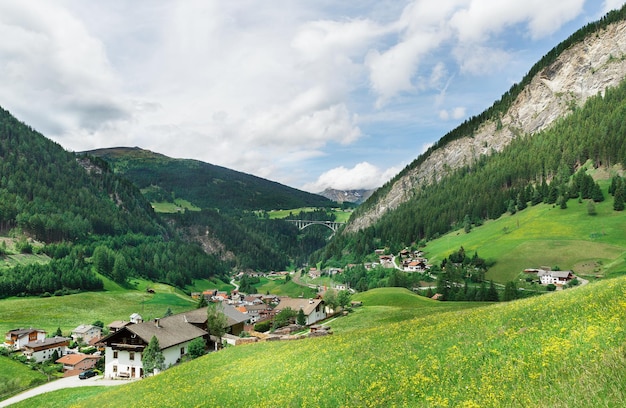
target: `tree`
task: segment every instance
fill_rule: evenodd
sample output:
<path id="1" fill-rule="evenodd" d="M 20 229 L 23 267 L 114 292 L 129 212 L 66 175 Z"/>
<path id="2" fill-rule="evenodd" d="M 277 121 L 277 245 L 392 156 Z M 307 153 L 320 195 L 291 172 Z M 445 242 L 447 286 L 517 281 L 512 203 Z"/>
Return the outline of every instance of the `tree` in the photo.
<path id="1" fill-rule="evenodd" d="M 517 287 L 515 283 L 516 282 L 511 281 L 506 283 L 503 298 L 504 301 L 509 301 L 513 300 L 517 298 Z"/>
<path id="2" fill-rule="evenodd" d="M 165 359 L 160 347 L 157 337 L 153 335 L 148 345 L 144 350 L 142 354 L 142 363 L 144 370 L 144 375 L 153 374 L 155 370 L 160 371 L 164 369 L 164 363 Z"/>
<path id="3" fill-rule="evenodd" d="M 168 307 L 163 317 L 167 317 L 172 315 L 173 313 L 170 307 Z"/>
<path id="4" fill-rule="evenodd" d="M 592 201 L 594 200 L 589 200 L 587 203 L 587 214 L 593 216 L 597 214 L 594 202 Z"/>
<path id="5" fill-rule="evenodd" d="M 188 356 L 192 359 L 198 358 L 199 357 L 205 354 L 205 350 L 206 346 L 204 339 L 202 337 L 198 337 L 190 342 L 188 348 Z"/>
<path id="6" fill-rule="evenodd" d="M 199 309 L 205 307 L 209 306 L 208 305 L 207 301 L 203 294 L 202 293 L 198 302 L 197 307 Z"/>
<path id="7" fill-rule="evenodd" d="M 300 308 L 296 317 L 296 323 L 301 326 L 307 325 L 306 324 L 306 317 L 302 308 Z"/>
<path id="8" fill-rule="evenodd" d="M 55 333 L 55 336 L 59 336 L 60 338 L 62 336 L 62 332 L 60 328 L 61 327 L 58 327 Z"/>
<path id="9" fill-rule="evenodd" d="M 337 297 L 337 301 L 339 305 L 340 306 L 344 309 L 350 304 L 351 300 L 351 294 L 348 290 L 343 290 L 338 293 Z"/>
<path id="10" fill-rule="evenodd" d="M 221 303 L 212 302 L 208 305 L 207 310 L 207 329 L 210 335 L 216 337 L 215 348 L 217 351 L 219 343 L 221 345 L 222 337 L 226 331 L 227 323 L 227 319 L 223 311 L 223 307 Z"/>
<path id="11" fill-rule="evenodd" d="M 338 306 L 337 296 L 334 290 L 330 289 L 325 292 L 323 299 L 325 304 L 330 310 L 334 311 Z"/>
<path id="12" fill-rule="evenodd" d="M 463 221 L 464 229 L 465 232 L 468 233 L 471 231 L 472 227 L 472 225 L 470 217 L 468 214 L 466 214 Z"/>
<path id="13" fill-rule="evenodd" d="M 499 296 L 494 283 L 491 279 L 489 287 L 487 291 L 486 300 L 489 301 L 499 301 Z"/>
<path id="14" fill-rule="evenodd" d="M 273 327 L 274 329 L 282 327 L 287 326 L 294 317 L 296 317 L 296 312 L 288 307 L 279 312 L 274 318 Z"/>

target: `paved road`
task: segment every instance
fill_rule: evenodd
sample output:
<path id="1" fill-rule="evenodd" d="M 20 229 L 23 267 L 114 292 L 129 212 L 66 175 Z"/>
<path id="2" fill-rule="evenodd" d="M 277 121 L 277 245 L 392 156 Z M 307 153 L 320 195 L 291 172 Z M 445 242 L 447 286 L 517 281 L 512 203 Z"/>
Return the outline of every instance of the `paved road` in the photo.
<path id="1" fill-rule="evenodd" d="M 28 390 L 6 400 L 0 401 L 0 407 L 5 407 L 18 402 L 32 397 L 41 394 L 61 389 L 88 386 L 115 386 L 129 383 L 132 381 L 126 380 L 119 380 L 103 379 L 102 376 L 98 376 L 83 380 L 81 380 L 76 376 L 72 376 L 49 382 L 37 387 Z"/>

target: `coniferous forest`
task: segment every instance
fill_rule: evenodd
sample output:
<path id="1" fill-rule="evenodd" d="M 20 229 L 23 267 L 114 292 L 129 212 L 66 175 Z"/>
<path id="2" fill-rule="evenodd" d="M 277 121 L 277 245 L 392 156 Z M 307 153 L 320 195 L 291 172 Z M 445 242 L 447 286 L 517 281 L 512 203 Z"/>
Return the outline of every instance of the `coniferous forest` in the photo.
<path id="1" fill-rule="evenodd" d="M 469 221 L 470 225 L 479 225 L 486 220 L 495 219 L 507 212 L 523 211 L 527 206 L 543 202 L 564 207 L 571 198 L 591 199 L 598 202 L 608 198 L 603 196 L 599 186 L 580 167 L 590 159 L 596 167 L 610 168 L 614 165 L 626 166 L 626 82 L 619 87 L 606 90 L 605 94 L 590 98 L 583 108 L 574 108 L 572 114 L 560 120 L 549 129 L 533 136 L 521 135 L 502 151 L 480 159 L 476 162 L 455 171 L 437 183 L 422 187 L 414 193 L 414 197 L 393 211 L 383 216 L 378 223 L 355 234 L 342 234 L 332 241 L 318 257 L 322 260 L 342 259 L 348 252 L 352 259 L 372 252 L 382 241 L 394 252 L 412 243 L 433 239 L 455 228 L 460 228 Z M 623 180 L 616 175 L 610 193 L 615 196 L 617 211 L 623 204 Z"/>

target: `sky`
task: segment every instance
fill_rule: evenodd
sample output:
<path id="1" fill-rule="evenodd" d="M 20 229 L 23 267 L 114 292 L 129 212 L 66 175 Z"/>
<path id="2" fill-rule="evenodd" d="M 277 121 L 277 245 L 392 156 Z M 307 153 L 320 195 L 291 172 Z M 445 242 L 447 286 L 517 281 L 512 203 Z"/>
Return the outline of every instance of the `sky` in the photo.
<path id="1" fill-rule="evenodd" d="M 266 0 L 132 0 L 0 0 L 0 106 L 67 150 L 76 152 L 106 147 L 139 147 L 176 158 L 195 159 L 251 174 L 306 191 L 320 192 L 326 189 L 372 189 L 383 185 L 445 134 L 473 115 L 480 114 L 529 71 L 535 62 L 580 27 L 623 5 L 624 0 L 394 0 Z"/>

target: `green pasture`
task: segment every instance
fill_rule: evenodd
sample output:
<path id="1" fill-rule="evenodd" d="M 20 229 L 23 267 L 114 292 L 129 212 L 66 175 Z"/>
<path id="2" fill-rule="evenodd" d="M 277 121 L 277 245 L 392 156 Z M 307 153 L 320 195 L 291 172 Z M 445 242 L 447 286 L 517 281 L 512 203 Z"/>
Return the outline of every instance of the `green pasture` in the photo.
<path id="1" fill-rule="evenodd" d="M 335 333 L 330 336 L 296 341 L 268 342 L 232 347 L 171 368 L 156 376 L 127 385 L 113 387 L 93 396 L 72 399 L 72 407 L 105 407 L 238 406 L 275 407 L 413 407 L 616 407 L 626 405 L 626 354 L 623 349 L 626 342 L 626 278 L 616 278 L 593 283 L 571 290 L 555 292 L 538 297 L 465 309 L 458 306 L 424 299 L 412 299 L 407 291 L 363 294 L 363 310 L 329 322 Z M 376 308 L 383 308 L 389 316 L 401 311 L 407 319 L 367 322 L 368 313 L 381 314 Z M 49 394 L 50 404 L 59 404 L 58 398 L 69 401 L 70 395 Z M 393 304 L 396 297 L 400 306 Z"/>
<path id="2" fill-rule="evenodd" d="M 19 362 L 15 361 L 8 357 L 0 356 L 0 400 L 5 399 L 24 390 L 43 383 L 47 381 L 47 376 L 35 370 L 30 369 L 28 366 Z"/>
<path id="3" fill-rule="evenodd" d="M 295 218 L 301 212 L 313 212 L 318 208 L 310 207 L 302 207 L 302 208 L 283 210 L 276 210 L 268 211 L 267 213 L 270 219 L 281 219 L 288 218 L 292 214 L 291 216 Z M 352 212 L 351 210 L 344 210 L 337 208 L 331 210 L 336 218 L 336 222 L 347 222 Z"/>
<path id="4" fill-rule="evenodd" d="M 23 408 L 39 408 L 43 407 L 50 408 L 66 408 L 74 406 L 74 404 L 80 404 L 81 401 L 92 397 L 97 398 L 97 396 L 107 391 L 110 387 L 98 386 L 87 386 L 89 387 L 68 388 L 39 395 L 17 403 L 10 407 Z"/>
<path id="5" fill-rule="evenodd" d="M 268 293 L 279 296 L 287 296 L 295 298 L 299 297 L 310 298 L 316 296 L 316 290 L 307 287 L 299 285 L 292 281 L 286 282 L 285 281 L 284 277 L 276 278 L 271 278 L 260 277 L 260 283 L 255 285 L 257 292 L 263 294 Z"/>
<path id="6" fill-rule="evenodd" d="M 201 292 L 205 290 L 216 289 L 219 291 L 225 291 L 229 293 L 234 289 L 234 286 L 217 278 L 213 278 L 207 279 L 194 280 L 192 285 L 185 286 L 185 290 L 190 293 L 193 292 Z"/>
<path id="7" fill-rule="evenodd" d="M 174 213 L 183 212 L 187 210 L 192 211 L 200 211 L 201 209 L 190 202 L 181 198 L 177 198 L 172 202 L 152 202 L 151 204 L 155 212 L 160 213 Z"/>
<path id="8" fill-rule="evenodd" d="M 515 280 L 524 269 L 543 266 L 558 267 L 563 270 L 572 270 L 576 273 L 589 278 L 617 276 L 621 272 L 626 270 L 624 259 L 626 255 L 626 212 L 617 212 L 612 210 L 612 198 L 596 205 L 597 216 L 588 215 L 586 200 L 579 204 L 577 199 L 570 199 L 566 210 L 555 206 L 543 204 L 528 208 L 513 215 L 505 215 L 498 219 L 489 221 L 466 234 L 463 230 L 454 231 L 428 243 L 424 250 L 430 261 L 436 264 L 463 245 L 465 252 L 471 254 L 475 251 L 489 262 L 495 262 L 488 272 L 486 278 L 499 282 Z"/>
<path id="9" fill-rule="evenodd" d="M 35 297 L 0 299 L 0 333 L 4 333 L 12 329 L 23 327 L 29 327 L 42 328 L 52 334 L 59 326 L 65 335 L 80 324 L 90 324 L 98 320 L 102 321 L 105 325 L 115 320 L 128 320 L 131 313 L 139 313 L 146 320 L 164 315 L 168 308 L 175 313 L 195 308 L 195 302 L 190 298 L 180 293 L 168 285 L 148 283 L 144 281 L 132 280 L 131 285 L 136 283 L 136 289 L 128 289 L 120 288 L 99 292 L 89 292 L 63 296 L 42 298 Z M 154 294 L 148 293 L 145 289 L 148 285 L 155 290 Z"/>

